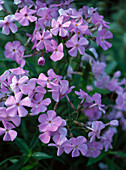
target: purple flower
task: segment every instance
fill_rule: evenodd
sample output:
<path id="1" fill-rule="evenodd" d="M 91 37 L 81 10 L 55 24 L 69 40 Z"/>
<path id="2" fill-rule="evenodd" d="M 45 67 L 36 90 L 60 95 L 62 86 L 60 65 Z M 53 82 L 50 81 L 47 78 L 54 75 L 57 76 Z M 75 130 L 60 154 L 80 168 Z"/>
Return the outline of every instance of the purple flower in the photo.
<path id="1" fill-rule="evenodd" d="M 4 134 L 5 132 L 4 138 L 3 136 L 3 141 L 13 141 L 16 137 L 17 136 L 17 132 L 11 129 L 15 128 L 15 126 L 11 123 L 3 121 L 2 120 L 4 127 L 5 128 L 1 128 L 0 126 L 0 136 Z"/>
<path id="2" fill-rule="evenodd" d="M 76 57 L 77 56 L 77 52 L 78 50 L 80 54 L 83 55 L 85 51 L 85 47 L 83 46 L 86 46 L 88 43 L 87 39 L 83 37 L 80 38 L 78 42 L 78 36 L 76 33 L 73 37 L 72 35 L 72 38 L 66 42 L 66 46 L 67 48 L 71 48 L 72 46 L 72 49 L 67 52 L 73 57 Z"/>
<path id="3" fill-rule="evenodd" d="M 52 17 L 53 11 L 51 8 L 43 7 L 44 8 L 39 8 L 38 12 L 37 10 L 37 15 L 41 17 L 41 18 L 38 19 L 38 21 L 39 25 L 43 27 L 44 26 L 48 27 L 47 26 L 49 27 L 51 24 L 51 20 L 53 16 Z"/>
<path id="4" fill-rule="evenodd" d="M 21 8 L 26 5 L 29 6 L 34 4 L 32 0 L 14 0 L 14 4 L 17 5 L 18 5 L 19 8 Z"/>
<path id="5" fill-rule="evenodd" d="M 32 114 L 30 115 L 36 115 L 40 113 L 41 112 L 45 112 L 47 109 L 46 105 L 47 107 L 51 102 L 50 98 L 45 98 L 47 99 L 42 100 L 44 97 L 45 96 L 40 93 L 37 93 L 34 98 L 36 99 L 32 99 L 32 104 L 33 106 L 31 110 Z"/>
<path id="6" fill-rule="evenodd" d="M 43 56 L 39 58 L 38 61 L 38 65 L 40 65 L 44 66 L 45 62 L 45 60 Z"/>
<path id="7" fill-rule="evenodd" d="M 28 81 L 28 77 L 26 76 L 21 77 L 18 81 L 18 79 L 15 75 L 12 79 L 12 84 L 11 82 L 10 86 L 14 93 L 18 93 L 23 84 L 24 84 Z"/>
<path id="8" fill-rule="evenodd" d="M 36 13 L 36 10 L 29 9 L 27 6 L 23 6 L 25 7 L 21 9 L 20 12 L 21 13 L 15 13 L 15 20 L 18 20 L 20 24 L 24 26 L 28 26 L 29 24 L 29 20 L 31 22 L 35 22 L 37 19 L 37 17 L 33 16 L 32 15 Z"/>
<path id="9" fill-rule="evenodd" d="M 72 151 L 72 157 L 78 157 L 80 155 L 80 151 L 82 155 L 85 155 L 87 152 L 87 145 L 85 144 L 87 140 L 86 139 L 86 138 L 82 136 L 78 136 L 77 138 L 72 137 L 72 139 L 71 137 L 67 143 L 66 143 L 64 147 L 64 151 L 68 154 Z"/>
<path id="10" fill-rule="evenodd" d="M 53 52 L 51 56 L 49 57 L 55 62 L 62 59 L 64 55 L 63 50 L 63 45 L 61 42 L 57 47 L 57 42 L 55 40 L 51 40 L 51 44 L 53 45 L 48 45 L 47 43 L 46 48 L 47 50 Z"/>
<path id="11" fill-rule="evenodd" d="M 102 74 L 104 74 L 104 70 L 106 66 L 107 65 L 103 62 L 102 62 L 96 61 L 98 62 L 94 62 L 92 65 L 92 71 L 96 78 L 97 77 L 98 77 Z"/>
<path id="12" fill-rule="evenodd" d="M 106 39 L 110 39 L 114 37 L 113 36 L 111 32 L 109 31 L 107 31 L 104 29 L 97 32 L 96 42 L 98 46 L 99 45 L 105 50 L 106 50 L 112 46 L 112 44 L 107 41 L 106 40 Z"/>
<path id="13" fill-rule="evenodd" d="M 10 107 L 7 108 L 7 112 L 9 116 L 13 117 L 17 115 L 17 111 L 19 115 L 21 117 L 22 117 L 26 116 L 28 113 L 28 112 L 23 106 L 31 107 L 31 101 L 29 97 L 25 97 L 25 98 L 21 100 L 23 94 L 20 92 L 16 94 L 15 93 L 15 97 L 11 96 L 9 96 L 5 102 L 5 105 Z"/>
<path id="14" fill-rule="evenodd" d="M 63 22 L 64 17 L 62 16 L 58 17 L 58 18 L 57 22 L 55 19 L 52 19 L 52 25 L 51 23 L 52 29 L 50 30 L 53 35 L 57 36 L 58 34 L 59 31 L 59 35 L 62 37 L 65 37 L 68 33 L 68 31 L 64 28 L 68 28 L 70 26 L 71 22 L 69 21 L 68 21 L 64 23 Z"/>
<path id="15" fill-rule="evenodd" d="M 67 138 L 66 137 L 61 135 L 62 136 L 56 135 L 54 137 L 53 135 L 53 140 L 55 143 L 56 144 L 52 143 L 48 144 L 48 146 L 56 146 L 58 148 L 57 152 L 57 156 L 60 156 L 64 151 L 64 146 L 67 140 Z"/>
<path id="16" fill-rule="evenodd" d="M 97 157 L 100 155 L 102 148 L 103 150 L 103 145 L 101 143 L 94 141 L 92 142 L 88 142 L 87 147 L 88 145 L 88 150 L 85 156 L 90 157 L 96 158 Z"/>
<path id="17" fill-rule="evenodd" d="M 41 124 L 39 126 L 39 130 L 40 132 L 44 132 L 48 131 L 55 132 L 61 124 L 62 122 L 62 120 L 60 116 L 56 116 L 56 112 L 52 110 L 48 110 L 50 111 L 47 111 L 47 115 L 45 114 L 40 115 L 39 117 L 39 121 Z"/>
<path id="18" fill-rule="evenodd" d="M 25 50 L 24 48 L 25 47 L 21 45 L 19 41 L 14 41 L 11 43 L 12 42 L 8 42 L 5 46 L 5 50 L 4 54 L 6 58 L 11 58 L 12 60 L 16 60 L 23 55 Z"/>
<path id="19" fill-rule="evenodd" d="M 102 134 L 101 142 L 105 148 L 105 152 L 108 151 L 109 147 L 110 148 L 112 149 L 112 144 L 111 146 L 112 139 L 115 133 L 117 132 L 115 128 L 109 127 L 110 128 L 106 131 L 105 131 L 103 135 Z"/>
<path id="20" fill-rule="evenodd" d="M 5 121 L 6 122 L 11 121 L 17 126 L 19 126 L 21 122 L 21 118 L 17 115 L 13 117 L 10 117 L 7 112 L 5 107 L 0 107 L 0 120 Z"/>
<path id="21" fill-rule="evenodd" d="M 92 124 L 92 132 L 89 132 L 88 137 L 90 137 L 90 142 L 94 141 L 95 139 L 96 136 L 99 140 L 100 138 L 100 134 L 101 130 L 105 128 L 105 126 L 103 122 L 99 121 L 94 121 Z"/>
<path id="22" fill-rule="evenodd" d="M 51 35 L 50 31 L 46 30 L 48 31 L 43 30 L 42 35 L 41 35 L 39 31 L 36 33 L 36 39 L 40 41 L 36 44 L 36 48 L 40 49 L 44 49 L 44 46 L 45 48 L 47 44 L 50 44 L 50 40 L 52 37 L 52 33 Z"/>
<path id="23" fill-rule="evenodd" d="M 2 0 L 0 0 L 0 10 L 3 10 L 3 8 L 2 4 L 6 3 Z"/>
<path id="24" fill-rule="evenodd" d="M 13 23 L 15 20 L 15 16 L 13 15 L 9 15 L 5 17 L 4 20 L 0 20 L 0 29 L 2 26 L 2 34 L 10 35 L 8 34 L 10 34 L 10 30 L 14 33 L 18 32 L 17 31 L 17 26 Z"/>
<path id="25" fill-rule="evenodd" d="M 91 20 L 93 24 L 96 24 L 94 25 L 98 27 L 98 30 L 100 30 L 104 28 L 109 29 L 110 27 L 106 24 L 108 24 L 110 23 L 103 20 L 104 17 L 103 16 L 98 14 L 98 12 L 96 12 L 92 14 L 92 19 Z"/>

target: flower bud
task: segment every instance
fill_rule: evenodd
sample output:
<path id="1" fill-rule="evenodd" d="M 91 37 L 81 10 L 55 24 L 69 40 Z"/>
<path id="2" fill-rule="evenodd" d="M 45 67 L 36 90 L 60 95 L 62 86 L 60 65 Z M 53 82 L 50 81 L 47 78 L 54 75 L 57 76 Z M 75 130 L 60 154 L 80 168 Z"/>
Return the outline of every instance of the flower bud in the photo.
<path id="1" fill-rule="evenodd" d="M 40 65 L 44 66 L 45 62 L 45 60 L 43 56 L 39 58 L 38 61 L 38 65 Z"/>

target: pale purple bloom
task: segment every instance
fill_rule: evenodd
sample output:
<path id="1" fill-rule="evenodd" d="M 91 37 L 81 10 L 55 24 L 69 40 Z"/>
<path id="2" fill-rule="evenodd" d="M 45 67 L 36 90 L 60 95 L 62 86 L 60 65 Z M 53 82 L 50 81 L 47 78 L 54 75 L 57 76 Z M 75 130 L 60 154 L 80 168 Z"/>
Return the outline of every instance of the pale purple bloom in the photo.
<path id="1" fill-rule="evenodd" d="M 31 99 L 33 97 L 35 93 L 45 94 L 46 92 L 46 91 L 43 87 L 39 86 L 36 87 L 36 83 L 37 79 L 33 78 L 29 80 L 27 84 L 22 85 L 21 90 L 22 93 L 27 95 L 28 94 Z"/>
<path id="2" fill-rule="evenodd" d="M 56 144 L 52 143 L 48 144 L 48 146 L 56 146 L 58 148 L 57 152 L 57 156 L 60 156 L 64 151 L 64 147 L 67 140 L 67 138 L 66 137 L 61 135 L 62 136 L 56 135 L 54 137 L 53 135 L 53 140 L 55 143 Z"/>
<path id="3" fill-rule="evenodd" d="M 34 4 L 32 0 L 14 0 L 14 4 L 17 5 L 18 5 L 19 8 L 21 8 L 26 5 L 29 6 Z"/>
<path id="4" fill-rule="evenodd" d="M 68 21 L 64 23 L 63 22 L 64 17 L 62 16 L 58 17 L 58 18 L 57 22 L 55 19 L 52 19 L 52 24 L 51 22 L 52 29 L 50 30 L 53 35 L 57 36 L 58 34 L 59 31 L 59 35 L 62 37 L 65 37 L 68 33 L 68 31 L 64 28 L 68 28 L 70 26 L 71 22 L 69 21 Z"/>
<path id="5" fill-rule="evenodd" d="M 0 29 L 2 26 L 2 34 L 10 35 L 8 34 L 10 34 L 10 30 L 13 32 L 11 33 L 16 33 L 17 31 L 17 26 L 13 23 L 15 20 L 15 16 L 13 15 L 9 15 L 5 17 L 4 20 L 0 20 Z"/>
<path id="6" fill-rule="evenodd" d="M 40 65 L 44 66 L 45 62 L 45 60 L 43 56 L 39 58 L 38 61 L 38 65 Z"/>
<path id="7" fill-rule="evenodd" d="M 98 109 L 104 113 L 105 113 L 105 111 L 102 107 L 106 106 L 104 105 L 102 105 L 101 102 L 101 94 L 96 93 L 92 96 L 92 100 L 96 103 L 92 105 L 88 108 L 90 108 L 96 105 L 97 107 L 98 105 Z"/>
<path id="8" fill-rule="evenodd" d="M 69 89 L 69 82 L 66 80 L 60 80 L 60 85 L 50 84 L 50 88 L 53 90 L 49 90 L 52 92 L 52 97 L 54 101 L 59 102 L 59 100 L 63 98 L 66 94 L 70 93 L 74 87 L 75 86 L 71 86 Z"/>
<path id="9" fill-rule="evenodd" d="M 3 8 L 2 4 L 6 3 L 2 0 L 0 0 L 0 10 L 3 10 Z"/>
<path id="10" fill-rule="evenodd" d="M 26 83 L 28 81 L 28 77 L 26 76 L 24 76 L 19 79 L 15 76 L 12 78 L 12 84 L 11 82 L 10 86 L 14 93 L 18 93 L 22 85 Z"/>
<path id="11" fill-rule="evenodd" d="M 64 151 L 68 154 L 72 151 L 72 157 L 78 157 L 80 155 L 80 151 L 82 155 L 86 155 L 87 151 L 87 145 L 85 143 L 87 142 L 86 138 L 82 136 L 78 136 L 77 138 L 72 137 L 72 139 L 71 137 L 67 143 L 66 143 L 64 147 Z"/>
<path id="12" fill-rule="evenodd" d="M 100 155 L 102 148 L 103 150 L 103 146 L 100 142 L 92 141 L 94 142 L 88 142 L 88 144 L 87 142 L 88 150 L 85 156 L 90 157 L 96 158 L 97 157 Z"/>
<path id="13" fill-rule="evenodd" d="M 113 149 L 112 148 L 112 144 L 111 146 L 112 139 L 115 133 L 117 132 L 115 128 L 109 127 L 110 128 L 106 131 L 104 133 L 101 139 L 101 142 L 105 148 L 105 152 L 108 151 L 109 148 Z"/>
<path id="14" fill-rule="evenodd" d="M 43 100 L 44 96 L 43 94 L 39 93 L 37 93 L 34 98 L 36 99 L 32 99 L 32 104 L 33 106 L 31 110 L 32 114 L 30 115 L 36 115 L 40 113 L 41 112 L 45 112 L 47 109 L 47 107 L 51 102 L 50 98 L 47 98 Z"/>
<path id="15" fill-rule="evenodd" d="M 85 18 L 86 19 L 91 17 L 94 12 L 96 12 L 97 8 L 90 7 L 86 6 L 83 6 L 83 8 L 79 9 L 79 12 L 82 12 L 84 14 Z"/>
<path id="16" fill-rule="evenodd" d="M 95 121 L 92 123 L 92 127 L 90 128 L 92 128 L 92 132 L 89 132 L 88 137 L 90 137 L 90 142 L 94 141 L 96 136 L 99 140 L 101 136 L 100 135 L 101 130 L 105 128 L 105 126 L 103 122 L 99 121 Z"/>
<path id="17" fill-rule="evenodd" d="M 5 128 L 1 128 L 0 126 L 0 136 L 4 134 L 5 132 L 4 138 L 3 136 L 3 141 L 13 141 L 16 137 L 17 136 L 17 132 L 11 129 L 15 128 L 15 126 L 11 123 L 3 121 L 2 120 L 4 127 Z"/>
<path id="18" fill-rule="evenodd" d="M 103 16 L 98 14 L 98 12 L 96 12 L 92 14 L 92 19 L 91 20 L 93 24 L 96 24 L 94 25 L 98 27 L 98 30 L 100 30 L 104 28 L 109 29 L 110 27 L 106 24 L 108 24 L 110 23 L 103 20 L 104 17 Z"/>
<path id="19" fill-rule="evenodd" d="M 77 56 L 77 52 L 78 50 L 80 54 L 83 55 L 85 51 L 85 47 L 84 46 L 88 45 L 88 40 L 86 38 L 82 37 L 78 40 L 78 36 L 76 33 L 75 35 L 71 37 L 71 39 L 66 42 L 66 46 L 67 48 L 71 48 L 72 46 L 72 49 L 67 52 L 73 57 L 76 57 Z"/>
<path id="20" fill-rule="evenodd" d="M 51 9 L 46 7 L 42 7 L 44 8 L 39 8 L 38 12 L 37 10 L 37 15 L 41 17 L 41 18 L 38 19 L 38 24 L 39 22 L 40 26 L 46 26 L 46 27 L 51 25 L 51 21 L 52 17 L 53 17 L 51 13 L 55 12 Z"/>
<path id="21" fill-rule="evenodd" d="M 119 125 L 119 124 L 118 120 L 111 120 L 109 123 L 109 125 L 115 127 Z"/>
<path id="22" fill-rule="evenodd" d="M 19 116 L 22 117 L 26 116 L 28 113 L 28 112 L 23 106 L 31 107 L 31 101 L 29 97 L 25 97 L 25 98 L 21 100 L 23 94 L 20 92 L 16 94 L 15 94 L 14 98 L 13 96 L 9 96 L 5 102 L 5 105 L 8 106 L 9 106 L 6 111 L 7 111 L 8 115 L 12 117 L 16 116 L 18 111 Z"/>
<path id="23" fill-rule="evenodd" d="M 85 102 L 84 101 L 83 107 L 85 108 L 84 113 L 87 117 L 88 115 L 88 117 L 90 121 L 94 120 L 98 120 L 102 115 L 102 114 L 101 110 L 100 112 L 97 106 L 92 107 L 90 108 L 91 103 Z"/>
<path id="24" fill-rule="evenodd" d="M 4 54 L 6 58 L 11 58 L 12 60 L 16 60 L 23 55 L 25 50 L 24 48 L 25 47 L 21 45 L 19 41 L 14 41 L 11 43 L 12 42 L 8 42 L 5 46 L 5 50 Z"/>
<path id="25" fill-rule="evenodd" d="M 14 75 L 21 75 L 21 76 L 25 75 L 29 76 L 28 72 L 29 74 L 29 71 L 22 69 L 24 68 L 18 67 L 17 68 L 11 69 L 8 70 Z"/>
<path id="26" fill-rule="evenodd" d="M 40 49 L 44 49 L 44 46 L 46 49 L 46 45 L 51 43 L 50 42 L 50 41 L 52 37 L 52 33 L 51 35 L 50 31 L 46 30 L 48 31 L 43 30 L 42 33 L 42 34 L 38 31 L 36 34 L 36 40 L 40 40 L 39 41 L 36 45 L 36 48 Z"/>
<path id="27" fill-rule="evenodd" d="M 106 39 L 110 39 L 114 37 L 113 36 L 111 32 L 109 31 L 107 31 L 104 29 L 97 32 L 96 42 L 98 46 L 99 45 L 105 50 L 106 50 L 111 47 L 112 47 L 112 44 L 107 41 L 106 40 Z"/>
<path id="28" fill-rule="evenodd" d="M 21 122 L 21 118 L 17 115 L 13 117 L 10 117 L 7 112 L 5 107 L 0 107 L 0 120 L 7 122 L 9 121 L 13 122 L 16 126 L 19 126 Z"/>
<path id="29" fill-rule="evenodd" d="M 88 28 L 88 25 L 84 24 L 86 25 L 83 24 L 83 19 L 80 19 L 77 23 L 73 18 L 71 21 L 70 32 L 73 32 L 77 34 L 78 36 L 78 37 L 86 32 Z"/>
<path id="30" fill-rule="evenodd" d="M 102 74 L 103 74 L 106 66 L 107 65 L 103 62 L 96 61 L 98 62 L 94 62 L 92 65 L 92 71 L 96 78 L 97 77 L 98 77 Z"/>
<path id="31" fill-rule="evenodd" d="M 53 52 L 51 56 L 49 57 L 55 62 L 62 59 L 64 55 L 63 50 L 63 45 L 61 42 L 58 46 L 57 43 L 55 40 L 51 40 L 51 44 L 53 45 L 48 45 L 47 43 L 46 48 L 47 50 Z"/>
<path id="32" fill-rule="evenodd" d="M 44 143 L 46 144 L 49 143 L 51 137 L 51 133 L 53 132 L 47 131 L 43 132 L 43 133 L 39 135 L 39 139 Z"/>
<path id="33" fill-rule="evenodd" d="M 40 132 L 44 132 L 48 131 L 55 132 L 61 124 L 62 122 L 62 120 L 60 116 L 56 116 L 56 112 L 52 110 L 48 110 L 50 111 L 47 111 L 47 115 L 45 114 L 41 114 L 39 117 L 39 121 L 41 124 L 39 126 L 39 130 Z"/>
<path id="34" fill-rule="evenodd" d="M 24 26 L 28 26 L 29 24 L 29 20 L 31 22 L 35 22 L 37 19 L 37 17 L 33 16 L 32 15 L 36 13 L 36 10 L 29 9 L 27 6 L 23 6 L 25 7 L 21 9 L 20 12 L 21 13 L 15 13 L 15 20 L 19 21 L 20 24 Z"/>

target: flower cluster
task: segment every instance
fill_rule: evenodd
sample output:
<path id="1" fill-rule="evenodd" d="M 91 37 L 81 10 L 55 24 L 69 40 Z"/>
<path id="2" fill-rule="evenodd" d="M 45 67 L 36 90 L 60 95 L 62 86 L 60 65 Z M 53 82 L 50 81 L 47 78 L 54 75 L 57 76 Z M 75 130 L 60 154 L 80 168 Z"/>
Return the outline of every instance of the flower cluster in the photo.
<path id="1" fill-rule="evenodd" d="M 6 43 L 4 53 L 5 57 L 14 60 L 19 66 L 19 67 L 7 70 L 0 76 L 0 119 L 4 127 L 0 127 L 0 135 L 4 134 L 3 141 L 13 141 L 17 136 L 17 132 L 13 129 L 17 127 L 21 124 L 21 118 L 29 116 L 38 116 L 39 125 L 38 125 L 40 133 L 39 138 L 41 141 L 49 146 L 55 146 L 57 149 L 57 156 L 60 156 L 64 151 L 67 155 L 72 151 L 72 157 L 77 157 L 81 154 L 87 157 L 97 157 L 103 149 L 107 152 L 110 147 L 112 150 L 112 142 L 114 134 L 117 132 L 116 128 L 118 124 L 117 118 L 121 118 L 119 122 L 125 122 L 125 130 L 126 126 L 126 122 L 122 112 L 126 110 L 126 93 L 122 85 L 126 84 L 125 80 L 119 82 L 120 72 L 115 73 L 112 79 L 104 71 L 106 64 L 98 61 L 98 56 L 94 48 L 92 48 L 92 41 L 96 42 L 97 46 L 101 46 L 105 51 L 113 45 L 106 40 L 113 37 L 111 32 L 106 29 L 109 29 L 108 22 L 104 21 L 103 16 L 99 15 L 96 8 L 84 6 L 82 9 L 77 10 L 71 7 L 70 7 L 72 0 L 65 1 L 65 3 L 55 4 L 49 4 L 43 3 L 39 0 L 35 3 L 31 0 L 14 0 L 14 4 L 19 6 L 15 14 L 6 15 L 3 20 L 0 20 L 0 29 L 2 26 L 2 34 L 9 35 L 10 31 L 14 34 L 18 33 L 19 29 L 22 27 L 30 27 L 32 24 L 33 33 L 26 33 L 27 41 L 23 46 L 20 41 L 16 40 Z M 94 84 L 97 87 L 108 90 L 117 94 L 116 104 L 112 112 L 118 109 L 120 112 L 114 117 L 111 112 L 108 116 L 105 112 L 107 106 L 102 103 L 101 99 L 102 97 L 100 93 L 94 92 L 93 94 L 89 95 L 88 91 L 92 90 L 91 86 L 85 91 L 79 88 L 79 92 L 75 90 L 74 93 L 72 93 L 77 87 L 68 81 L 66 77 L 72 78 L 72 74 L 81 74 L 77 72 L 78 70 L 73 71 L 73 70 L 69 63 L 73 57 L 77 59 L 81 58 L 79 65 L 82 66 L 84 61 L 88 60 L 91 65 L 92 70 L 92 74 L 96 80 Z M 49 60 L 53 63 L 60 60 L 64 62 L 67 61 L 69 66 L 66 69 L 67 75 L 57 75 L 52 68 L 52 66 L 48 69 L 47 74 L 40 72 L 38 77 L 30 77 L 29 71 L 23 69 L 26 67 L 27 57 L 34 57 L 35 55 L 39 56 L 38 64 L 44 67 L 45 63 L 48 59 L 46 57 L 50 56 Z M 61 114 L 57 108 L 64 100 L 67 101 L 71 108 L 73 116 L 71 118 L 68 112 L 66 117 Z M 87 133 L 87 136 L 78 135 L 74 135 L 69 124 L 81 129 Z M 70 92 L 75 97 L 79 104 L 76 107 L 69 97 Z M 30 53 L 26 52 L 26 46 L 31 43 L 32 45 Z M 94 54 L 95 59 L 90 56 L 86 53 L 86 49 Z M 77 114 L 83 117 L 82 121 L 77 120 Z M 0 10 L 4 10 L 1 4 L 5 3 L 1 1 L 0 4 Z M 106 118 L 107 120 L 104 124 L 104 119 L 101 122 L 100 118 Z M 50 110 L 48 109 L 48 105 L 53 108 Z M 19 23 L 20 27 L 18 28 Z"/>

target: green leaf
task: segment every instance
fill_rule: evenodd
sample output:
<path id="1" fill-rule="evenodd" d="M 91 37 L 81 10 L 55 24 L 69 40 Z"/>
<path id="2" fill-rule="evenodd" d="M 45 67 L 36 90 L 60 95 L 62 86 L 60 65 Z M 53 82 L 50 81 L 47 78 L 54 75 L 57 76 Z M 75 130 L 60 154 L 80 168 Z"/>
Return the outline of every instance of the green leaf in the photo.
<path id="1" fill-rule="evenodd" d="M 1 162 L 0 161 L 0 166 L 1 166 L 8 161 L 9 161 L 16 158 L 21 157 L 19 156 L 15 156 L 8 158 L 4 160 Z"/>
<path id="2" fill-rule="evenodd" d="M 15 142 L 17 146 L 21 149 L 23 153 L 28 153 L 30 149 L 29 147 L 24 140 L 20 138 L 16 138 Z"/>
<path id="3" fill-rule="evenodd" d="M 32 154 L 32 157 L 38 159 L 51 159 L 52 157 L 52 156 L 42 152 L 36 152 Z"/>
<path id="4" fill-rule="evenodd" d="M 109 151 L 108 154 L 111 154 L 120 156 L 126 158 L 126 153 L 119 152 Z"/>
<path id="5" fill-rule="evenodd" d="M 93 93 L 97 93 L 95 92 L 102 94 L 107 94 L 112 93 L 108 90 L 102 89 L 94 87 L 94 90 L 90 92 Z"/>
<path id="6" fill-rule="evenodd" d="M 102 159 L 105 155 L 103 152 L 102 154 L 101 154 L 96 158 L 94 158 L 90 157 L 88 162 L 87 166 L 89 166 L 96 163 Z"/>

